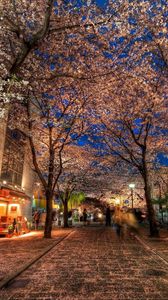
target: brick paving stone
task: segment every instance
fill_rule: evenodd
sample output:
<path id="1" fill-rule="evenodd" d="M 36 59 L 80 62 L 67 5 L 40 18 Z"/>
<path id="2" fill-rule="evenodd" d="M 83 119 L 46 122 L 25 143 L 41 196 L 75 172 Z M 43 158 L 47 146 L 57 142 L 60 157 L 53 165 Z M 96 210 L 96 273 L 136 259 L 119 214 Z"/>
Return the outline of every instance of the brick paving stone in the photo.
<path id="1" fill-rule="evenodd" d="M 150 238 L 149 235 L 149 229 L 146 227 L 141 227 L 140 230 L 140 236 L 147 244 L 152 249 L 156 251 L 168 262 L 168 228 L 162 228 L 158 231 L 160 231 L 160 238 Z"/>
<path id="2" fill-rule="evenodd" d="M 0 258 L 0 281 L 4 279 L 7 276 L 14 271 L 18 270 L 21 267 L 39 254 L 39 252 L 44 251 L 47 247 L 51 245 L 64 236 L 68 234 L 69 230 L 69 229 L 66 230 L 61 229 L 53 231 L 53 239 L 43 239 L 43 232 L 34 232 L 30 233 L 33 235 L 28 234 L 14 238 L 9 239 L 5 238 L 0 238 L 0 249 L 1 253 Z"/>
<path id="3" fill-rule="evenodd" d="M 168 269 L 166 264 L 156 255 L 152 255 L 136 240 L 132 237 L 126 237 L 122 240 L 118 239 L 112 228 L 98 227 L 88 227 L 84 228 L 77 228 L 74 232 L 18 277 L 5 289 L 0 292 L 0 300 L 19 300 L 23 299 L 30 300 L 40 299 L 67 300 L 117 300 L 125 299 L 135 300 L 144 300 L 148 299 L 159 300 L 168 299 Z"/>

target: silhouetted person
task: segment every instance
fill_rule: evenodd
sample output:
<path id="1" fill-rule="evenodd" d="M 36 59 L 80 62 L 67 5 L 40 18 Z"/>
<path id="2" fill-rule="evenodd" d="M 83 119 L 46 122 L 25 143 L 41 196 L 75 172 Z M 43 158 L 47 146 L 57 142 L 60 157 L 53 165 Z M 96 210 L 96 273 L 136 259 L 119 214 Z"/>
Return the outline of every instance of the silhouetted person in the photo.
<path id="1" fill-rule="evenodd" d="M 40 214 L 37 210 L 34 215 L 35 226 L 35 230 L 38 230 L 38 228 L 40 220 Z"/>
<path id="2" fill-rule="evenodd" d="M 142 215 L 143 215 L 141 211 L 142 210 L 134 210 L 134 214 L 137 219 L 139 223 L 142 223 L 143 219 Z"/>
<path id="3" fill-rule="evenodd" d="M 52 211 L 52 221 L 56 221 L 56 211 Z"/>
<path id="4" fill-rule="evenodd" d="M 87 212 L 86 207 L 83 212 L 83 220 L 85 226 L 87 223 Z"/>
<path id="5" fill-rule="evenodd" d="M 109 207 L 107 207 L 106 212 L 106 226 L 111 226 L 111 212 Z"/>
<path id="6" fill-rule="evenodd" d="M 17 227 L 17 223 L 16 218 L 14 218 L 13 223 L 13 232 L 17 234 L 18 232 Z"/>
<path id="7" fill-rule="evenodd" d="M 68 218 L 71 218 L 72 216 L 72 210 L 68 211 Z"/>

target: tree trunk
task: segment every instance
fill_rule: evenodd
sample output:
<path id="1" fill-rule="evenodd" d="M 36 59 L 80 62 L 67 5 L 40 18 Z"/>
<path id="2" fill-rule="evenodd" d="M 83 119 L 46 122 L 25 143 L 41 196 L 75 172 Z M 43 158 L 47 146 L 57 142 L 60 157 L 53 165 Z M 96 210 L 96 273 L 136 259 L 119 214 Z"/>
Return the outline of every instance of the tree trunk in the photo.
<path id="1" fill-rule="evenodd" d="M 52 224 L 52 193 L 48 192 L 46 192 L 46 219 L 45 223 L 44 238 L 51 238 Z"/>
<path id="2" fill-rule="evenodd" d="M 69 227 L 68 222 L 68 202 L 66 198 L 63 203 L 64 207 L 64 228 L 68 228 Z"/>
<path id="3" fill-rule="evenodd" d="M 156 218 L 155 217 L 155 212 L 152 203 L 151 194 L 151 190 L 148 177 L 147 170 L 145 170 L 143 178 L 144 180 L 144 188 L 146 201 L 148 216 L 149 223 L 150 229 L 150 236 L 153 237 L 159 237 L 159 232 L 157 226 Z"/>

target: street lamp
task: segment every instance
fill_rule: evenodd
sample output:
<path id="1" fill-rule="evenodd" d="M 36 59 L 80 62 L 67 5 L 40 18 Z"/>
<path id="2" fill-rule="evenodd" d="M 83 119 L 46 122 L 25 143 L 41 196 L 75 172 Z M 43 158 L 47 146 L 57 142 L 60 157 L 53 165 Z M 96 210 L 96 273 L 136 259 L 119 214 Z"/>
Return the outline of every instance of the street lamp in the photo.
<path id="1" fill-rule="evenodd" d="M 120 204 L 120 199 L 115 199 L 115 204 L 118 205 Z"/>
<path id="2" fill-rule="evenodd" d="M 134 196 L 133 192 L 135 187 L 135 185 L 136 184 L 133 183 L 129 184 L 129 188 L 131 189 L 131 197 L 132 207 L 133 209 Z"/>

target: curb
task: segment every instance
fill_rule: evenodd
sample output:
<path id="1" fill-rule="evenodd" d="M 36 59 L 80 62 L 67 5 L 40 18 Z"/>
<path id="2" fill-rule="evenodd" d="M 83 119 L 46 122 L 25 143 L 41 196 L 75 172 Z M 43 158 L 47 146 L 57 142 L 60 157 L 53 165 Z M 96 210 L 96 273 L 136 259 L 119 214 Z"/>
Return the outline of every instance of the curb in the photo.
<path id="1" fill-rule="evenodd" d="M 8 287 L 9 284 L 18 276 L 26 270 L 35 263 L 42 257 L 46 254 L 53 248 L 63 241 L 65 239 L 71 234 L 75 231 L 73 230 L 70 232 L 65 236 L 61 238 L 55 243 L 54 243 L 48 247 L 41 253 L 27 263 L 23 266 L 16 271 L 18 272 L 15 272 L 11 273 L 8 277 L 4 278 L 0 283 L 0 290 L 4 288 Z"/>
<path id="2" fill-rule="evenodd" d="M 155 250 L 148 245 L 144 240 L 145 239 L 143 239 L 136 235 L 134 235 L 135 239 L 142 245 L 143 245 L 144 248 L 148 251 L 149 251 L 154 255 L 159 257 L 164 263 L 168 265 L 168 260 L 167 260 Z"/>

